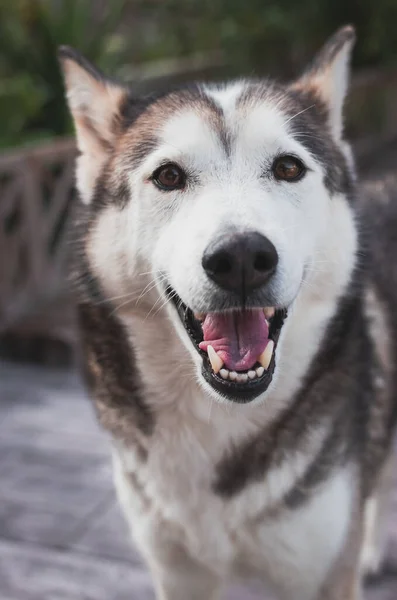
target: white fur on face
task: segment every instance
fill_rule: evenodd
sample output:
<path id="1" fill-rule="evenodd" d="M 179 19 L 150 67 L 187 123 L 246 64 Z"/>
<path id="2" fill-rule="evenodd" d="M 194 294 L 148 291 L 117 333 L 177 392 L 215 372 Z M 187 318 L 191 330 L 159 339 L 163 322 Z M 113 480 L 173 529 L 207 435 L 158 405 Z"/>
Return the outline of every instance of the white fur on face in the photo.
<path id="1" fill-rule="evenodd" d="M 315 159 L 289 132 L 289 119 L 273 99 L 237 109 L 236 99 L 242 88 L 242 83 L 212 94 L 222 105 L 226 125 L 230 138 L 230 152 L 226 151 L 216 128 L 207 117 L 188 107 L 175 114 L 165 122 L 161 131 L 161 142 L 139 167 L 130 173 L 131 201 L 121 212 L 116 208 L 108 208 L 99 219 L 93 237 L 92 254 L 112 295 L 135 292 L 135 297 L 156 302 L 156 310 L 162 306 L 154 284 L 157 275 L 162 274 L 184 302 L 194 311 L 207 312 L 212 299 L 218 290 L 208 278 L 202 266 L 202 257 L 208 245 L 230 227 L 242 231 L 256 231 L 270 239 L 279 254 L 279 266 L 268 287 L 269 305 L 295 308 L 296 319 L 290 318 L 284 328 L 277 351 L 278 357 L 274 380 L 267 393 L 273 390 L 284 365 L 296 372 L 296 378 L 286 378 L 294 385 L 318 346 L 322 331 L 335 310 L 337 299 L 347 284 L 355 262 L 356 236 L 352 213 L 344 196 L 331 198 L 324 184 L 324 169 Z M 185 190 L 168 192 L 159 191 L 148 178 L 158 166 L 168 161 L 175 162 L 187 172 L 190 180 Z M 291 154 L 298 157 L 307 167 L 307 173 L 301 181 L 294 183 L 275 181 L 271 171 L 273 160 L 281 154 Z M 172 307 L 171 314 L 175 327 L 200 371 L 196 352 Z M 309 348 L 310 321 L 313 321 L 313 351 Z M 202 382 L 207 391 L 213 395 L 214 391 Z M 306 350 L 300 358 L 300 343 Z"/>
<path id="2" fill-rule="evenodd" d="M 209 309 L 206 299 L 216 291 L 214 285 L 208 279 L 201 265 L 202 257 L 208 245 L 228 229 L 235 228 L 241 231 L 256 231 L 269 238 L 275 246 L 279 255 L 279 268 L 269 288 L 275 304 L 288 307 L 297 295 L 305 268 L 327 226 L 330 200 L 322 181 L 324 175 L 321 168 L 304 148 L 289 135 L 285 116 L 270 105 L 264 104 L 249 112 L 245 118 L 235 110 L 232 147 L 229 157 L 221 143 L 216 131 L 193 111 L 187 110 L 172 118 L 165 126 L 162 133 L 163 144 L 141 167 L 140 174 L 146 176 L 165 160 L 175 161 L 193 175 L 195 181 L 182 192 L 161 192 L 151 184 L 140 185 L 141 204 L 151 224 L 146 238 L 148 245 L 157 240 L 152 252 L 151 260 L 155 270 L 167 273 L 169 282 L 186 304 L 194 310 L 204 312 Z M 309 169 L 304 179 L 296 183 L 277 182 L 271 174 L 272 163 L 278 154 L 293 154 L 302 159 Z M 153 237 L 153 228 L 158 229 Z"/>

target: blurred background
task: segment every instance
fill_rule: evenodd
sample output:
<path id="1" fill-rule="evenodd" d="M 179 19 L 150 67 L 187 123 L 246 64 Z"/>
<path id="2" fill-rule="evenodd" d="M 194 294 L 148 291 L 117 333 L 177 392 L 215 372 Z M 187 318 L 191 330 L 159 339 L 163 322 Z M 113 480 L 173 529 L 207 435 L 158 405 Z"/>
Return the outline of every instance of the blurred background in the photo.
<path id="1" fill-rule="evenodd" d="M 360 166 L 385 168 L 395 164 L 391 149 L 397 137 L 397 0 L 314 0 L 274 2 L 267 0 L 90 0 L 1 0 L 0 5 L 0 170 L 0 252 L 3 257 L 0 268 L 0 354 L 37 360 L 70 360 L 74 334 L 70 324 L 72 318 L 65 277 L 66 241 L 65 234 L 75 199 L 73 188 L 74 143 L 71 138 L 72 126 L 63 95 L 63 84 L 57 60 L 57 47 L 61 44 L 73 45 L 104 70 L 132 83 L 138 94 L 190 79 L 221 79 L 236 76 L 270 74 L 284 79 L 297 74 L 326 40 L 343 23 L 355 23 L 358 39 L 353 61 L 354 73 L 347 111 L 348 132 L 355 144 Z"/>
<path id="2" fill-rule="evenodd" d="M 61 0 L 0 0 L 0 459 L 0 597 L 8 600 L 82 598 L 153 598 L 150 582 L 138 558 L 131 550 L 111 489 L 108 453 L 74 368 L 78 337 L 75 329 L 73 303 L 66 277 L 69 246 L 66 233 L 76 201 L 73 168 L 75 153 L 72 126 L 63 97 L 63 85 L 56 55 L 59 44 L 72 45 L 107 72 L 132 83 L 138 94 L 194 79 L 218 80 L 243 75 L 272 75 L 282 79 L 297 75 L 333 31 L 347 22 L 356 25 L 358 39 L 354 54 L 352 88 L 346 109 L 348 133 L 353 142 L 361 172 L 376 178 L 393 171 L 397 162 L 397 0 L 283 0 Z M 369 598 L 391 600 L 397 598 L 397 531 L 389 572 L 369 590 Z M 258 598 L 240 590 L 232 598 Z"/>

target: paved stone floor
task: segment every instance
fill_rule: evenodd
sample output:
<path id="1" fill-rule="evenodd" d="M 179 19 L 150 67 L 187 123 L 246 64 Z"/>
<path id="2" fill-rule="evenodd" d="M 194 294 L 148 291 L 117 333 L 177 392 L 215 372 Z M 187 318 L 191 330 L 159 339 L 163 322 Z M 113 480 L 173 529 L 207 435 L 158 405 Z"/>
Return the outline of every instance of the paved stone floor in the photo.
<path id="1" fill-rule="evenodd" d="M 154 596 L 149 576 L 139 557 L 130 544 L 126 527 L 116 503 L 112 485 L 107 438 L 97 426 L 92 408 L 75 373 L 70 371 L 57 371 L 0 363 L 0 600 L 153 600 Z M 385 574 L 367 588 L 366 600 L 397 600 L 397 498 L 395 494 L 394 516 L 391 522 L 392 538 Z M 235 587 L 228 594 L 228 600 L 263 600 L 263 595 L 254 587 Z"/>

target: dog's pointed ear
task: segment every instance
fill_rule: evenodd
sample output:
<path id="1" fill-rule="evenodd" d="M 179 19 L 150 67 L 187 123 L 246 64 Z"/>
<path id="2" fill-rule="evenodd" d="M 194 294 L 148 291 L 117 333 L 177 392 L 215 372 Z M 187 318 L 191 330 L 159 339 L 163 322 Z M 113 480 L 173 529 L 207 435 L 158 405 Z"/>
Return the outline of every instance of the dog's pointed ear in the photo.
<path id="1" fill-rule="evenodd" d="M 350 60 L 355 39 L 355 29 L 350 25 L 341 28 L 331 37 L 318 54 L 311 65 L 292 87 L 306 91 L 318 98 L 325 105 L 328 115 L 328 120 L 331 132 L 336 140 L 340 140 L 343 134 L 343 106 L 348 87 L 350 71 Z"/>
<path id="2" fill-rule="evenodd" d="M 59 49 L 58 54 L 65 83 L 67 101 L 74 121 L 78 147 L 82 155 L 79 160 L 77 172 L 77 182 L 83 200 L 88 202 L 96 178 L 107 157 L 111 151 L 120 129 L 121 119 L 121 109 L 127 94 L 126 88 L 109 80 L 85 58 L 80 53 L 69 47 L 63 46 Z"/>

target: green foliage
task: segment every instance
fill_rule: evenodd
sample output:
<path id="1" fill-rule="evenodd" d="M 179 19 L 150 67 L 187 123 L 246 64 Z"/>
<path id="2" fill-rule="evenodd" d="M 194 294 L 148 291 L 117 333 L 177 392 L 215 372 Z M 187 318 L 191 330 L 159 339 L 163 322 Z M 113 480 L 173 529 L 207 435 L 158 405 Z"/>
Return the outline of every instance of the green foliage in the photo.
<path id="1" fill-rule="evenodd" d="M 69 133 L 71 126 L 63 95 L 63 83 L 57 58 L 57 49 L 60 44 L 73 45 L 102 67 L 111 68 L 122 61 L 126 49 L 114 33 L 120 21 L 126 0 L 113 0 L 107 4 L 108 8 L 100 14 L 93 7 L 94 3 L 89 0 L 0 0 L 0 109 L 3 116 L 0 137 L 0 146 L 16 145 L 22 142 Z"/>
<path id="2" fill-rule="evenodd" d="M 357 27 L 358 41 L 354 59 L 356 65 L 362 66 L 396 63 L 397 59 L 397 0 L 304 0 L 299 2 L 289 0 L 139 0 L 140 10 L 157 24 L 156 42 L 147 49 L 152 56 L 161 56 L 168 52 L 183 55 L 201 50 L 221 49 L 235 72 L 268 72 L 289 75 L 309 59 L 329 35 L 342 25 L 350 23 Z M 140 41 L 142 49 L 147 45 L 143 36 Z"/>
<path id="3" fill-rule="evenodd" d="M 127 63 L 184 56 L 207 51 L 221 51 L 226 60 L 225 75 L 269 73 L 287 77 L 296 73 L 313 55 L 327 37 L 343 24 L 352 23 L 357 27 L 358 42 L 354 55 L 355 66 L 393 65 L 397 63 L 397 0 L 285 0 L 0 0 L 0 111 L 3 116 L 0 134 L 0 147 L 25 143 L 35 139 L 69 133 L 71 126 L 63 96 L 63 84 L 57 59 L 57 47 L 61 44 L 73 45 L 99 66 L 115 74 L 129 71 L 124 68 Z"/>

